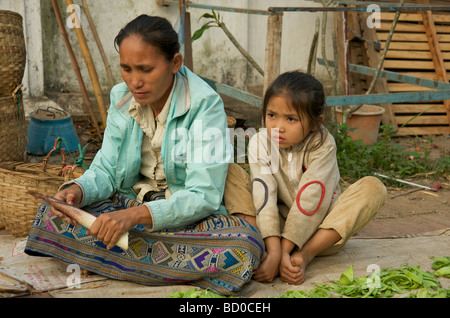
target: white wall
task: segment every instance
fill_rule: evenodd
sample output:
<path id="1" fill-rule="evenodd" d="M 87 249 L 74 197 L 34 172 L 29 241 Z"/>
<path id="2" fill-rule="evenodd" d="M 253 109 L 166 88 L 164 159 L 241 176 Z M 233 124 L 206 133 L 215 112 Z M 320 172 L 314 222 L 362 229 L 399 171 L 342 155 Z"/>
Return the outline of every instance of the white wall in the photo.
<path id="1" fill-rule="evenodd" d="M 33 96 L 43 95 L 45 91 L 81 92 L 74 71 L 54 15 L 51 0 L 0 0 L 0 9 L 7 9 L 19 12 L 25 17 L 25 32 L 27 40 L 27 68 L 24 84 L 26 92 Z M 252 68 L 219 28 L 214 28 L 206 31 L 202 38 L 193 43 L 194 72 L 223 83 L 243 89 L 255 86 L 262 86 L 263 77 Z M 118 55 L 113 46 L 114 38 L 122 27 L 132 19 L 143 13 L 163 16 L 173 24 L 179 23 L 179 7 L 159 7 L 155 0 L 87 0 L 88 6 L 100 37 L 116 82 L 121 81 Z M 310 46 L 315 27 L 315 18 L 323 13 L 295 12 L 284 12 L 283 27 L 281 71 L 301 68 L 306 70 Z M 267 16 L 253 15 L 220 11 L 223 20 L 232 33 L 260 66 L 264 68 Z M 317 2 L 302 0 L 191 0 L 196 3 L 229 7 L 265 10 L 272 6 L 321 6 Z M 87 20 L 82 11 L 81 21 L 104 93 L 108 95 L 109 87 L 105 68 Z M 66 28 L 88 90 L 94 93 L 74 29 Z M 199 17 L 210 10 L 190 8 L 191 16 L 192 33 L 207 21 Z M 334 32 L 332 14 L 329 18 L 327 46 L 328 58 L 332 57 L 331 33 Z M 60 9 L 64 22 L 69 15 L 64 0 L 59 0 Z M 324 68 L 318 67 L 317 72 L 325 74 Z M 75 4 L 82 6 L 81 0 L 74 0 Z M 319 49 L 318 56 L 322 55 Z"/>
<path id="2" fill-rule="evenodd" d="M 206 31 L 204 36 L 193 44 L 195 70 L 203 73 L 207 76 L 234 86 L 244 89 L 250 86 L 262 86 L 263 77 L 248 64 L 233 45 L 224 35 L 222 30 L 216 28 Z M 322 17 L 322 13 L 300 12 L 284 12 L 283 17 L 282 49 L 281 56 L 281 72 L 296 69 L 302 69 L 306 71 L 310 48 L 315 29 L 315 23 L 316 17 Z M 220 12 L 224 22 L 231 32 L 259 65 L 264 69 L 267 23 L 267 16 L 251 14 Z M 211 4 L 230 7 L 266 10 L 270 7 L 316 7 L 321 5 L 314 1 L 296 0 L 200 0 L 193 3 Z M 206 21 L 202 19 L 198 22 L 201 15 L 211 11 L 196 9 L 191 9 L 192 25 L 192 33 Z M 327 39 L 326 44 L 328 57 L 333 57 L 331 35 L 334 30 L 333 16 L 330 14 L 328 18 Z M 317 73 L 324 75 L 326 70 L 322 67 L 317 66 Z M 319 45 L 318 57 L 321 56 Z"/>

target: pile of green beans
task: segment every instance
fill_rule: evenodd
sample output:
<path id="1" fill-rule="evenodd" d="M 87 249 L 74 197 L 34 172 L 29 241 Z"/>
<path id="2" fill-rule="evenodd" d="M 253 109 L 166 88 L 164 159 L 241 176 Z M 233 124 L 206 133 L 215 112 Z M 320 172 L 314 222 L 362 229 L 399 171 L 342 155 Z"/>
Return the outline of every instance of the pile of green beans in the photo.
<path id="1" fill-rule="evenodd" d="M 450 298 L 450 289 L 444 289 L 437 277 L 441 277 L 450 278 L 450 257 L 431 257 L 434 261 L 432 267 L 436 271 L 433 273 L 426 271 L 420 269 L 420 266 L 415 266 L 405 265 L 401 268 L 393 269 L 386 268 L 372 274 L 361 277 L 354 277 L 353 265 L 346 269 L 346 271 L 341 275 L 339 280 L 333 280 L 327 284 L 315 284 L 317 287 L 310 291 L 300 290 L 290 290 L 277 298 L 328 298 L 333 297 L 366 298 L 389 298 L 399 294 L 403 294 L 408 298 Z"/>

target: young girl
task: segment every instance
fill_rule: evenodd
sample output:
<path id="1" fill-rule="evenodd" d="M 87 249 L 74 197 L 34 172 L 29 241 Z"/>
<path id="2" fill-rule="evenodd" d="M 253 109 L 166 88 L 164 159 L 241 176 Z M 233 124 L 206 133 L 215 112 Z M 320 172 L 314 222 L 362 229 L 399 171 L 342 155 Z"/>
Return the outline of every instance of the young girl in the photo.
<path id="1" fill-rule="evenodd" d="M 336 145 L 333 137 L 322 124 L 324 118 L 325 98 L 323 87 L 314 77 L 298 71 L 281 74 L 268 89 L 265 96 L 263 110 L 263 119 L 266 129 L 253 136 L 249 145 L 249 158 L 252 180 L 252 193 L 257 216 L 257 227 L 265 242 L 265 252 L 262 263 L 253 276 L 258 282 L 271 282 L 278 274 L 284 282 L 297 285 L 304 281 L 306 266 L 318 255 L 330 255 L 342 249 L 349 238 L 364 227 L 385 202 L 386 190 L 381 181 L 373 177 L 365 177 L 349 187 L 344 193 L 340 194 L 339 183 L 340 177 L 336 154 Z"/>

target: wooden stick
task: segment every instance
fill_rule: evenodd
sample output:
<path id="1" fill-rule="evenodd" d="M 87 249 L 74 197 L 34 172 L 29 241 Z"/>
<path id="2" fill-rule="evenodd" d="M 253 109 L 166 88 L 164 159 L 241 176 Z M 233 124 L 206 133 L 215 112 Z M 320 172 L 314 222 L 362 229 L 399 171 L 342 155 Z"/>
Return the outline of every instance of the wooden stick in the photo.
<path id="1" fill-rule="evenodd" d="M 106 127 L 107 111 L 106 113 L 105 103 L 101 88 L 95 68 L 93 60 L 89 50 L 85 36 L 82 28 L 74 27 L 82 53 L 86 63 L 87 67 L 91 80 L 101 116 L 103 126 Z M 73 0 L 66 0 L 67 7 L 74 4 Z"/>
<path id="2" fill-rule="evenodd" d="M 111 67 L 108 61 L 104 50 L 97 31 L 86 2 L 86 0 L 82 0 L 83 8 L 90 26 L 92 32 L 95 40 L 97 44 L 99 51 L 105 66 L 105 68 L 111 89 L 115 84 L 111 70 Z"/>
<path id="3" fill-rule="evenodd" d="M 280 73 L 281 55 L 282 38 L 282 34 L 283 14 L 273 14 L 268 17 L 267 30 L 266 40 L 265 63 L 264 70 L 263 95 L 267 89 Z"/>
<path id="4" fill-rule="evenodd" d="M 28 191 L 28 193 L 36 198 L 41 199 L 45 201 L 62 213 L 63 213 L 81 225 L 89 229 L 97 218 L 95 216 L 85 211 L 75 207 L 67 203 L 45 195 L 32 191 Z M 120 247 L 125 250 L 129 249 L 128 248 L 128 232 L 125 232 L 120 238 L 116 245 Z"/>
<path id="5" fill-rule="evenodd" d="M 86 104 L 98 136 L 101 141 L 102 137 L 101 132 L 98 122 L 88 95 L 87 90 L 80 72 L 79 66 L 74 54 L 72 47 L 68 38 L 67 32 L 66 32 L 58 5 L 56 0 L 52 0 L 53 7 L 55 12 L 56 19 L 64 41 L 70 57 L 74 71 L 76 75 L 84 100 Z"/>

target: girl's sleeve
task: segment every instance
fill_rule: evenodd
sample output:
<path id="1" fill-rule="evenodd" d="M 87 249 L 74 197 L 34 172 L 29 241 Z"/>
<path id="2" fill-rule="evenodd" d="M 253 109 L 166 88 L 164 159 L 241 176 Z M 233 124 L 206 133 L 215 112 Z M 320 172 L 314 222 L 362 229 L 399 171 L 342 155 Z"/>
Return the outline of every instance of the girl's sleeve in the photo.
<path id="1" fill-rule="evenodd" d="M 334 141 L 328 135 L 328 139 L 321 148 L 308 154 L 307 163 L 305 167 L 297 167 L 297 169 L 306 169 L 303 174 L 296 190 L 296 197 L 287 217 L 286 222 L 282 236 L 293 242 L 300 248 L 304 245 L 309 238 L 316 232 L 320 224 L 327 214 L 333 198 L 336 194 L 335 192 L 337 188 L 340 176 L 336 156 L 336 147 Z"/>
<path id="2" fill-rule="evenodd" d="M 272 236 L 276 236 L 280 237 L 280 221 L 277 203 L 277 183 L 274 175 L 278 166 L 278 153 L 273 153 L 269 151 L 267 143 L 268 143 L 267 137 L 264 132 L 259 132 L 250 139 L 248 150 L 248 157 L 251 175 L 252 185 L 252 194 L 256 215 L 256 221 L 258 230 L 263 239 Z"/>

